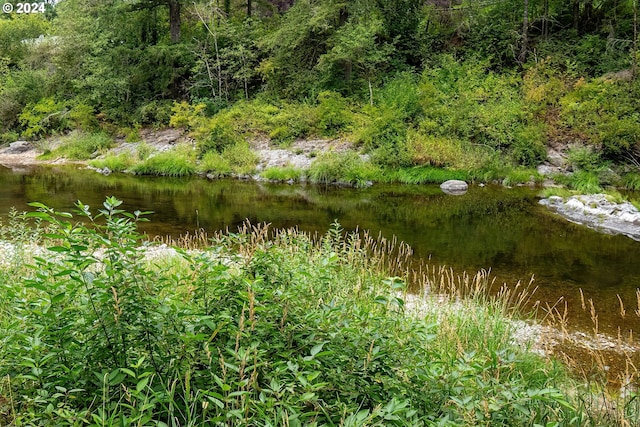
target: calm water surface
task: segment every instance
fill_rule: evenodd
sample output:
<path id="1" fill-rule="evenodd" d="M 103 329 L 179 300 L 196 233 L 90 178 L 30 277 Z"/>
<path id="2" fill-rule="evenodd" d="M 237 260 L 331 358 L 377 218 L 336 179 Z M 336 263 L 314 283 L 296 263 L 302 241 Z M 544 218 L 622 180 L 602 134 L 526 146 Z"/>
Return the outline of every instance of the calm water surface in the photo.
<path id="1" fill-rule="evenodd" d="M 296 226 L 303 230 L 324 232 L 335 219 L 346 229 L 366 229 L 389 238 L 395 235 L 412 246 L 417 256 L 430 260 L 430 264 L 452 266 L 455 270 L 472 272 L 490 268 L 500 282 L 515 283 L 519 280 L 527 283 L 533 274 L 538 288 L 535 299 L 552 304 L 562 297 L 569 301 L 571 327 L 586 329 L 591 327 L 590 316 L 580 309 L 580 289 L 595 302 L 601 330 L 615 334 L 618 329 L 640 331 L 640 320 L 633 312 L 637 308 L 636 289 L 640 287 L 640 243 L 622 236 L 608 236 L 568 222 L 550 213 L 538 203 L 537 190 L 525 188 L 473 187 L 464 196 L 446 196 L 436 185 L 406 186 L 377 185 L 364 190 L 298 185 L 281 185 L 231 180 L 210 181 L 198 178 L 186 179 L 151 178 L 116 175 L 106 177 L 91 171 L 64 167 L 44 167 L 15 170 L 0 167 L 0 215 L 5 215 L 12 206 L 20 211 L 29 210 L 28 201 L 39 201 L 60 209 L 71 209 L 77 200 L 97 208 L 107 196 L 113 195 L 124 201 L 126 210 L 151 210 L 155 213 L 141 229 L 151 235 L 179 235 L 200 228 L 210 231 L 236 227 L 248 218 L 252 223 L 267 222 L 276 227 Z M 621 296 L 627 308 L 626 320 L 620 317 L 617 294 Z"/>

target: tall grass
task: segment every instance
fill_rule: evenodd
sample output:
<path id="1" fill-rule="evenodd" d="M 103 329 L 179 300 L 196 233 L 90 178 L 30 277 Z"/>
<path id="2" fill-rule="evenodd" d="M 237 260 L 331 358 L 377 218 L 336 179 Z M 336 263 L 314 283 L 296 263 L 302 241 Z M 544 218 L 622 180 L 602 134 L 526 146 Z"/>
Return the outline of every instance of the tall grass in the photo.
<path id="1" fill-rule="evenodd" d="M 106 133 L 85 133 L 80 131 L 76 131 L 63 138 L 61 144 L 55 149 L 40 156 L 40 158 L 45 159 L 60 157 L 75 160 L 85 160 L 104 152 L 113 145 L 113 141 Z"/>
<path id="2" fill-rule="evenodd" d="M 397 182 L 405 184 L 416 184 L 435 183 L 439 184 L 451 179 L 465 180 L 469 180 L 469 175 L 466 171 L 458 170 L 452 170 L 440 168 L 424 166 L 417 166 L 410 168 L 403 168 L 395 170 L 385 171 L 385 177 L 384 179 L 390 182 Z"/>
<path id="3" fill-rule="evenodd" d="M 195 158 L 195 154 L 189 146 L 185 145 L 169 151 L 161 152 L 147 158 L 136 164 L 130 169 L 133 173 L 143 175 L 159 175 L 176 177 L 193 175 L 196 171 Z"/>
<path id="4" fill-rule="evenodd" d="M 102 169 L 107 168 L 112 171 L 117 172 L 122 172 L 127 170 L 135 164 L 135 159 L 128 153 L 121 153 L 116 155 L 111 154 L 101 158 L 92 160 L 87 163 L 93 167 Z"/>
<path id="5" fill-rule="evenodd" d="M 487 292 L 494 284 L 487 271 L 474 275 L 458 274 L 449 269 L 414 265 L 408 245 L 359 233 L 346 233 L 334 223 L 325 235 L 315 238 L 294 229 L 272 230 L 268 226 L 246 224 L 235 232 L 197 233 L 174 252 L 147 245 L 135 227 L 148 213 L 123 211 L 120 201 L 109 197 L 97 214 L 78 202 L 76 215 L 85 222 L 37 203 L 38 211 L 27 215 L 48 226 L 48 234 L 33 237 L 49 248 L 49 254 L 31 260 L 33 267 L 17 261 L 20 279 L 3 282 L 0 291 L 0 420 L 18 425 L 327 425 L 461 425 L 601 425 L 603 419 L 629 423 L 638 418 L 628 394 L 625 409 L 605 417 L 568 390 L 575 384 L 558 364 L 546 361 L 513 341 L 516 326 L 510 320 L 531 295 L 529 287 L 499 287 L 498 293 Z M 432 291 L 408 294 L 410 283 Z"/>

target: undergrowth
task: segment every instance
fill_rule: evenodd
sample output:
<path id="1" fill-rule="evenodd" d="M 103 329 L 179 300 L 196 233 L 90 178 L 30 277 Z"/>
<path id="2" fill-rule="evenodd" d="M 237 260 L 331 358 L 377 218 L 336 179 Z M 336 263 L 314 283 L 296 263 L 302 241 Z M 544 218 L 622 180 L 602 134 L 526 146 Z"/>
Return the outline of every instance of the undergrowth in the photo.
<path id="1" fill-rule="evenodd" d="M 150 249 L 137 231 L 137 222 L 145 219 L 147 212 L 126 213 L 117 199 L 110 197 L 96 213 L 78 201 L 75 216 L 35 203 L 38 211 L 26 215 L 48 225 L 48 234 L 39 237 L 50 253 L 34 258 L 33 265 L 15 264 L 22 271 L 0 286 L 0 419 L 13 425 L 100 426 L 145 425 L 168 426 L 225 425 L 353 426 L 586 425 L 590 419 L 561 387 L 572 385 L 563 370 L 512 342 L 513 324 L 507 320 L 522 301 L 515 292 L 492 298 L 481 292 L 491 282 L 485 273 L 462 280 L 447 270 L 432 271 L 426 281 L 446 287 L 449 282 L 449 295 L 465 298 L 447 305 L 427 297 L 420 302 L 406 293 L 410 249 L 360 234 L 347 234 L 335 223 L 319 241 L 295 230 L 272 231 L 266 226 L 246 225 L 236 233 L 216 233 L 207 248 L 197 251 L 179 250 L 145 259 Z"/>

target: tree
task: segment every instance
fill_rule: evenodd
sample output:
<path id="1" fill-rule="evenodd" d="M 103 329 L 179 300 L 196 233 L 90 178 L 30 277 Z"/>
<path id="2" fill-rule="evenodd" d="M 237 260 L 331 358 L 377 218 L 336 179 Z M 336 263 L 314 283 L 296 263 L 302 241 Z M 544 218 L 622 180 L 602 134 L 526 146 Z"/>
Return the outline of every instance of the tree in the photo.
<path id="1" fill-rule="evenodd" d="M 169 19 L 170 37 L 172 42 L 176 43 L 180 42 L 181 34 L 181 20 L 182 0 L 141 0 L 132 6 L 132 10 L 149 9 L 153 9 L 162 6 L 167 6 L 169 13 Z"/>
<path id="2" fill-rule="evenodd" d="M 370 19 L 357 22 L 348 22 L 337 31 L 330 39 L 331 47 L 328 52 L 320 57 L 318 65 L 320 69 L 329 70 L 338 66 L 343 72 L 344 80 L 348 87 L 351 85 L 354 68 L 356 72 L 367 81 L 369 93 L 370 104 L 373 105 L 372 79 L 383 64 L 388 63 L 393 49 L 392 45 L 378 42 L 379 35 L 382 29 L 382 21 Z"/>

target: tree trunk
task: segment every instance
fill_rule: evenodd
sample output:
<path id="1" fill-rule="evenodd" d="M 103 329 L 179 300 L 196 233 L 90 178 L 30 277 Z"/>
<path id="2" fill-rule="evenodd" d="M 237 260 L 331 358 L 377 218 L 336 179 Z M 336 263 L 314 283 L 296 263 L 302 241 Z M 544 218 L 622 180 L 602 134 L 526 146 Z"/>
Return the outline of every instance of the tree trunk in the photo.
<path id="1" fill-rule="evenodd" d="M 638 56 L 637 47 L 637 40 L 638 36 L 637 31 L 637 4 L 638 0 L 633 0 L 633 33 L 632 56 L 632 78 L 635 80 L 637 73 L 637 54 Z"/>
<path id="2" fill-rule="evenodd" d="M 523 24 L 522 31 L 522 40 L 521 49 L 518 58 L 518 62 L 521 66 L 526 62 L 526 58 L 528 49 L 528 42 L 529 12 L 529 0 L 524 0 Z"/>
<path id="3" fill-rule="evenodd" d="M 579 31 L 580 13 L 580 0 L 573 0 L 573 14 L 572 12 L 573 18 L 573 26 L 577 33 Z"/>
<path id="4" fill-rule="evenodd" d="M 171 40 L 174 43 L 178 43 L 180 40 L 181 14 L 181 7 L 180 0 L 169 0 L 168 4 L 169 8 L 170 32 Z"/>
<path id="5" fill-rule="evenodd" d="M 544 40 L 548 40 L 549 22 L 549 0 L 544 0 L 543 9 L 542 33 Z"/>
<path id="6" fill-rule="evenodd" d="M 249 19 L 252 15 L 252 0 L 247 0 L 247 16 Z"/>

